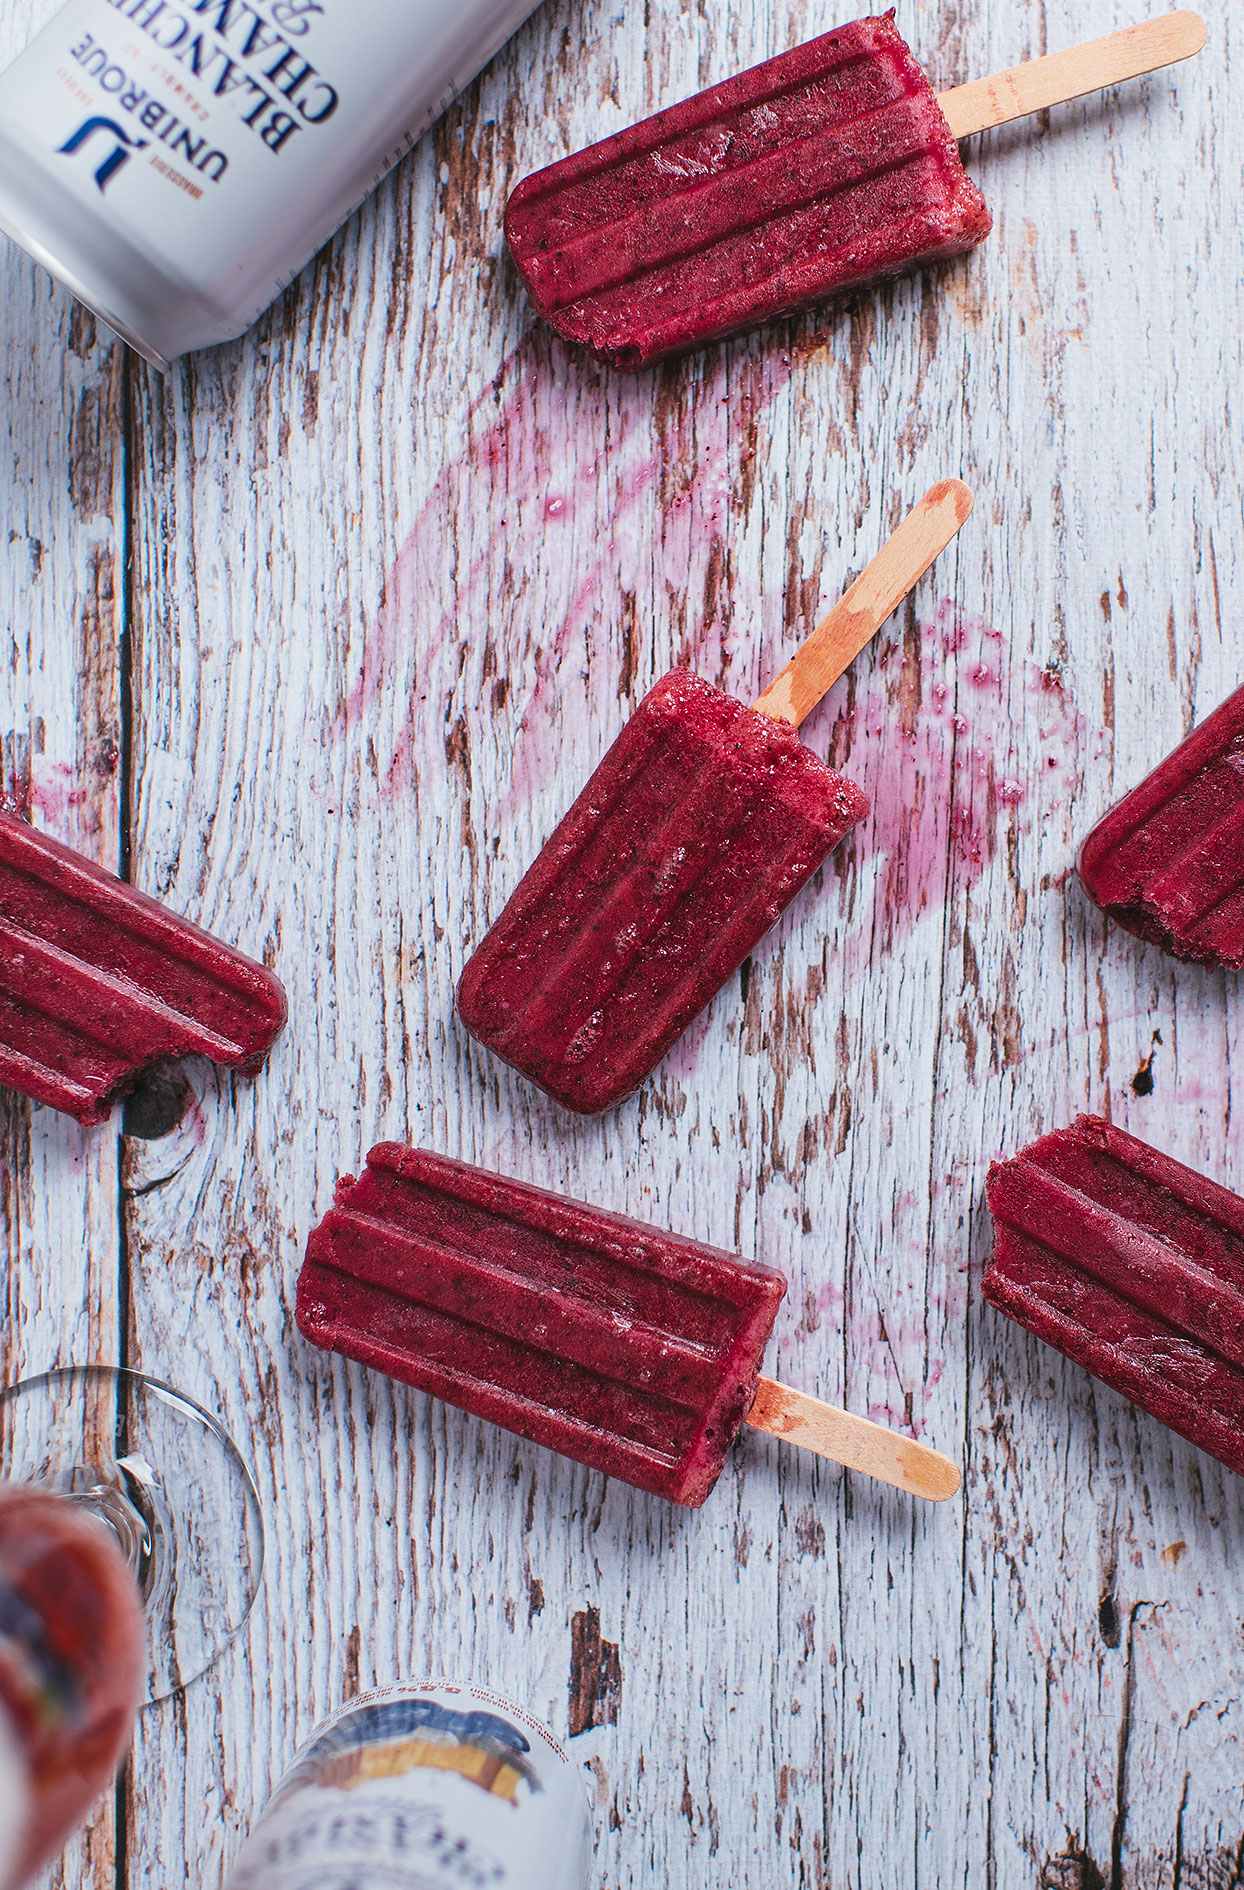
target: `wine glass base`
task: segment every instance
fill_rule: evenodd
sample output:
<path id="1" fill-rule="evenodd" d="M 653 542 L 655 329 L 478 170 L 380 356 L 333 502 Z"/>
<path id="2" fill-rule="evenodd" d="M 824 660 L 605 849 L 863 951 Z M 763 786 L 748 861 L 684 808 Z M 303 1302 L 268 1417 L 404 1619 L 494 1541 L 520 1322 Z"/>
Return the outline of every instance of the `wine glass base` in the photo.
<path id="1" fill-rule="evenodd" d="M 179 1692 L 207 1670 L 230 1644 L 246 1620 L 263 1575 L 264 1531 L 255 1481 L 236 1448 L 215 1418 L 197 1403 L 158 1380 L 121 1368 L 96 1366 L 53 1370 L 0 1392 L 0 1477 L 66 1494 L 113 1532 L 142 1589 L 149 1625 L 148 1702 Z"/>

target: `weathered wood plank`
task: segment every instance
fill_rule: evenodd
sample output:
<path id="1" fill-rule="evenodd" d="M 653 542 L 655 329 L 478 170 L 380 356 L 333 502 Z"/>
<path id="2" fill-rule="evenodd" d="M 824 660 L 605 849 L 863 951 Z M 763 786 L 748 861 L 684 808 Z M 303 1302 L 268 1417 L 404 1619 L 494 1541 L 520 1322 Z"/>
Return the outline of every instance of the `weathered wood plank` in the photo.
<path id="1" fill-rule="evenodd" d="M 3 554 L 0 558 L 0 803 L 117 870 L 120 853 L 125 540 L 124 351 L 40 271 L 0 236 L 0 489 L 5 493 Z M 122 1273 L 118 1217 L 118 1152 L 115 1132 L 80 1129 L 73 1121 L 0 1090 L 0 1270 L 4 1311 L 0 1366 L 6 1385 L 55 1365 L 114 1361 L 118 1355 Z M 115 1809 L 110 1801 L 49 1876 L 51 1884 L 106 1886 L 115 1883 Z M 0 10 L 0 63 L 5 63 L 51 6 Z"/>
<path id="2" fill-rule="evenodd" d="M 247 342 L 133 387 L 133 876 L 274 964 L 291 989 L 292 1028 L 253 1087 L 193 1070 L 194 1105 L 167 1137 L 125 1146 L 132 1355 L 216 1407 L 255 1459 L 271 1530 L 266 1592 L 239 1647 L 183 1701 L 143 1718 L 126 1860 L 132 1882 L 214 1881 L 299 1735 L 346 1691 L 417 1670 L 476 1673 L 568 1731 L 596 1640 L 619 1648 L 618 1707 L 572 1741 L 595 1779 L 601 1883 L 1150 1887 L 1234 1882 L 1244 1821 L 1237 1741 L 1242 1666 L 1232 1578 L 1244 1528 L 1239 1483 L 979 1305 L 987 1158 L 1090 1106 L 1239 1188 L 1244 1176 L 1230 1118 L 1235 989 L 1107 931 L 1067 876 L 1086 826 L 1239 680 L 1232 612 L 1244 530 L 1233 397 L 1240 378 L 1237 22 L 1192 66 L 977 142 L 969 160 L 997 215 L 989 245 L 937 275 L 633 380 L 579 362 L 534 325 L 499 246 L 500 210 L 514 176 L 845 16 L 743 5 L 636 20 L 552 0 Z M 288 1314 L 303 1239 L 334 1184 L 379 1135 L 405 1136 L 779 1263 L 792 1281 L 774 1358 L 782 1376 L 965 1453 L 965 1501 L 929 1512 L 749 1436 L 703 1514 L 683 1517 L 301 1345 Z M 635 1101 L 599 1123 L 572 1122 L 467 1042 L 451 1017 L 463 957 L 641 692 L 675 660 L 748 697 L 768 677 L 918 492 L 947 472 L 975 485 L 979 508 L 957 546 L 805 731 L 873 796 L 874 812 Z M 939 85 L 1126 23 L 1115 3 L 1003 11 L 960 0 L 900 20 Z M 81 765 L 77 650 L 59 600 L 83 595 L 82 567 L 62 557 L 40 595 L 62 759 Z M 49 534 L 77 517 L 27 383 L 10 379 L 13 471 Z M 32 271 L 6 336 L 21 374 L 59 360 Z M 64 1241 L 8 1211 L 32 1278 L 55 1280 Z M 72 1217 L 71 1161 L 56 1152 L 41 1189 Z M 25 655 L 17 693 L 48 686 Z"/>

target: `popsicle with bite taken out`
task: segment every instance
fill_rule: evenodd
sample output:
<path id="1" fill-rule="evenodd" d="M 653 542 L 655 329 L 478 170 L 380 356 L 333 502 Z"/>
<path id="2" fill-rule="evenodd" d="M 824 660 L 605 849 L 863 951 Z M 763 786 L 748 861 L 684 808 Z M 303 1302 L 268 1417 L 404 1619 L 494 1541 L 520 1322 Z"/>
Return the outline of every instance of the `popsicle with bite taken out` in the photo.
<path id="1" fill-rule="evenodd" d="M 535 308 L 562 336 L 615 367 L 634 368 L 963 253 L 987 236 L 992 221 L 980 193 L 964 172 L 957 139 L 1189 56 L 1205 43 L 1205 24 L 1196 14 L 1177 12 L 936 96 L 894 23 L 893 11 L 834 29 L 522 179 L 510 196 L 505 218 L 506 241 Z"/>
<path id="2" fill-rule="evenodd" d="M 1079 877 L 1090 897 L 1121 927 L 1159 945 L 1178 959 L 1238 970 L 1244 968 L 1244 690 L 1235 691 L 1144 780 L 1105 815 L 1083 843 L 1078 864 Z"/>
<path id="3" fill-rule="evenodd" d="M 273 973 L 19 818 L 0 813 L 0 1082 L 89 1124 L 101 1122 L 144 1067 L 163 1058 L 197 1054 L 250 1074 L 258 1070 L 286 1020 L 285 993 Z"/>

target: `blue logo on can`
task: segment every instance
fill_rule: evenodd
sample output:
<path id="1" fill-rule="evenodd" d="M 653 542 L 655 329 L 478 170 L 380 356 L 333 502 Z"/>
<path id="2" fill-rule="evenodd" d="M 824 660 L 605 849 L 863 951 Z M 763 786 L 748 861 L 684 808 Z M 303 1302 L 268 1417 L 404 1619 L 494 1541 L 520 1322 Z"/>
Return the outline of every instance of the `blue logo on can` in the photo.
<path id="1" fill-rule="evenodd" d="M 95 180 L 101 194 L 118 171 L 128 160 L 132 149 L 144 148 L 148 140 L 133 137 L 113 119 L 101 116 L 92 116 L 83 122 L 58 150 L 58 154 L 74 154 L 100 131 L 111 134 L 117 141 L 112 150 L 94 172 Z"/>

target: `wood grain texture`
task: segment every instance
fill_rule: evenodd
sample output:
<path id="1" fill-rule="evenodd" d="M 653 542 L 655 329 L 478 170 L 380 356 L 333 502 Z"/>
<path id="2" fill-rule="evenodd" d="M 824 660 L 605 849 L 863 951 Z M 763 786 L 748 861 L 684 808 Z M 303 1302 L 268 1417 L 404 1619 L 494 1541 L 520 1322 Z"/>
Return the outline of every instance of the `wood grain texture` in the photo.
<path id="1" fill-rule="evenodd" d="M 798 727 L 846 671 L 855 658 L 923 577 L 969 516 L 975 500 L 960 480 L 942 480 L 925 494 L 752 705 L 757 712 Z"/>
<path id="2" fill-rule="evenodd" d="M 1188 59 L 1203 49 L 1209 32 L 1202 15 L 1180 10 L 1126 27 L 1116 32 L 955 87 L 939 95 L 939 101 L 954 135 L 961 139 Z"/>
<path id="3" fill-rule="evenodd" d="M 1 264 L 0 361 L 5 415 L 0 434 L 0 489 L 4 495 L 0 566 L 0 804 L 23 812 L 116 871 L 120 859 L 123 782 L 121 702 L 126 524 L 125 492 L 124 351 L 38 269 L 5 246 Z M 119 1178 L 117 1137 L 83 1130 L 73 1121 L 0 1089 L 0 1268 L 4 1269 L 0 1364 L 6 1384 L 50 1367 L 117 1356 L 121 1305 L 117 1210 Z M 116 1828 L 111 1801 L 48 1877 L 51 1884 L 109 1886 L 115 1882 Z M 37 5 L 27 9 L 0 8 L 0 62 L 6 62 L 53 8 Z"/>
<path id="4" fill-rule="evenodd" d="M 1182 967 L 1107 927 L 1069 878 L 1078 838 L 1240 680 L 1244 43 L 1237 14 L 1216 9 L 1200 60 L 973 141 L 967 162 L 995 211 L 995 235 L 971 258 L 825 314 L 631 378 L 580 361 L 533 323 L 499 241 L 504 195 L 519 175 L 850 15 L 750 0 L 635 14 L 591 0 L 551 0 L 246 340 L 156 377 L 106 341 L 41 274 L 6 250 L 0 282 L 9 531 L 0 545 L 0 745 L 8 786 L 38 819 L 277 968 L 291 992 L 291 1028 L 253 1085 L 192 1065 L 190 1107 L 160 1139 L 90 1132 L 6 1098 L 0 1119 L 6 1372 L 120 1354 L 216 1407 L 255 1463 L 270 1529 L 265 1587 L 245 1635 L 210 1677 L 142 1718 L 117 1848 L 106 1820 L 91 1839 L 94 1882 L 215 1885 L 299 1737 L 347 1692 L 418 1671 L 476 1676 L 573 1735 L 597 1802 L 600 1885 L 928 1890 L 1230 1885 L 1241 1878 L 1244 1494 L 1238 1481 L 979 1304 L 985 1164 L 1086 1105 L 1244 1190 L 1231 1075 L 1244 1052 L 1237 980 Z M 783 1266 L 792 1290 L 767 1364 L 783 1380 L 935 1443 L 965 1463 L 963 1496 L 932 1509 L 748 1433 L 704 1512 L 682 1515 L 302 1344 L 290 1316 L 302 1243 L 344 1172 L 381 1136 L 405 1137 Z M 472 1045 L 452 1020 L 462 960 L 641 693 L 675 661 L 749 700 L 925 488 L 951 472 L 978 493 L 973 523 L 805 727 L 805 739 L 865 787 L 875 808 L 635 1101 L 600 1121 L 571 1120 Z M 1123 0 L 907 0 L 898 21 L 940 88 L 1128 24 Z M 0 44 L 17 45 L 33 11 L 4 0 Z"/>

